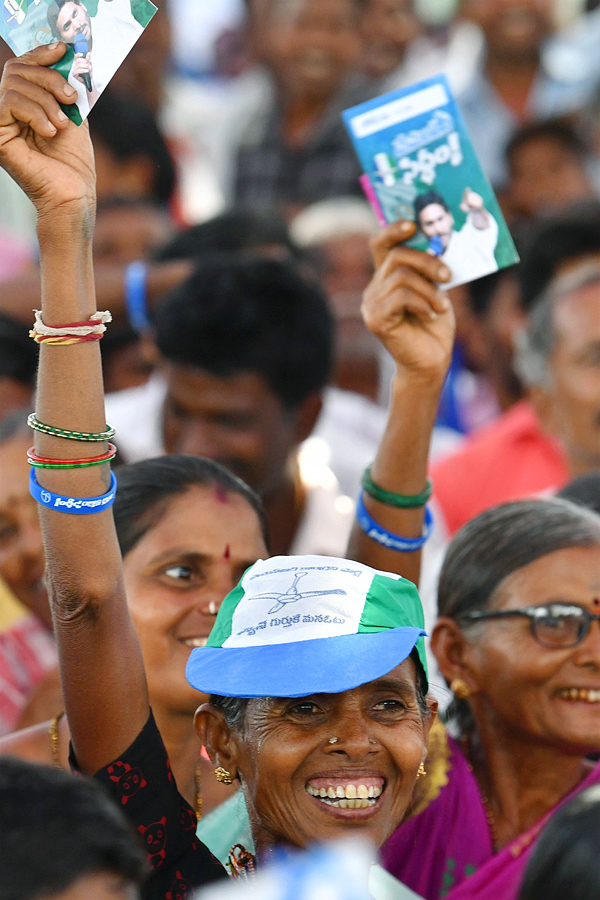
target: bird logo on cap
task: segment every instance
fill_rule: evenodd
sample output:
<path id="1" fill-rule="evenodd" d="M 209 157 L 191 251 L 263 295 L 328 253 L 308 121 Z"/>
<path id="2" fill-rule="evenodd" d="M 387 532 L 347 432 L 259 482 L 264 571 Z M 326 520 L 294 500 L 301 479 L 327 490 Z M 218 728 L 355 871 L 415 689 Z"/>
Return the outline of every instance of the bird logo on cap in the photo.
<path id="1" fill-rule="evenodd" d="M 266 592 L 255 596 L 254 600 L 273 600 L 277 601 L 273 607 L 268 611 L 268 615 L 277 613 L 287 605 L 305 599 L 312 597 L 332 595 L 346 595 L 347 591 L 340 589 L 330 589 L 306 591 L 302 592 L 298 590 L 298 581 L 309 573 L 305 571 L 296 572 L 293 583 L 287 591 L 283 593 L 279 592 Z"/>

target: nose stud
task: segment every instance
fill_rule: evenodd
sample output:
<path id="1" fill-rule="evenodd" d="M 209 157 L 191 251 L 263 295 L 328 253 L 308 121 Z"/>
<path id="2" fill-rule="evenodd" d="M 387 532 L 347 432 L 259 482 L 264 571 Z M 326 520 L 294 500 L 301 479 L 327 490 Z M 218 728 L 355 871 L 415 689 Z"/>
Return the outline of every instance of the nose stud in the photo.
<path id="1" fill-rule="evenodd" d="M 328 740 L 329 745 L 330 744 L 334 744 L 338 742 L 338 738 L 337 737 L 333 737 Z"/>
<path id="2" fill-rule="evenodd" d="M 218 608 L 215 602 L 214 601 L 210 601 L 208 605 L 208 611 L 210 615 L 216 616 L 217 612 L 218 612 Z"/>
<path id="3" fill-rule="evenodd" d="M 373 745 L 374 745 L 378 742 L 375 739 L 369 738 L 369 743 Z"/>

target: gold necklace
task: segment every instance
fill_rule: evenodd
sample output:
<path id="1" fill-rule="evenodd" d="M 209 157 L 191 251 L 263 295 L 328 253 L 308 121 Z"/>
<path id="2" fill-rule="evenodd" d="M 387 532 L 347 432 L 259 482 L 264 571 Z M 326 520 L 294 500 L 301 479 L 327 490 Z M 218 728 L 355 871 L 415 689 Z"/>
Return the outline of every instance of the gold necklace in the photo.
<path id="1" fill-rule="evenodd" d="M 490 800 L 483 788 L 473 768 L 468 740 L 465 736 L 460 741 L 468 768 L 473 775 L 476 781 L 481 799 L 490 834 L 493 852 L 497 853 L 499 846 L 498 832 L 496 820 L 493 812 Z"/>
<path id="2" fill-rule="evenodd" d="M 202 783 L 202 775 L 201 760 L 198 760 L 195 769 L 194 775 L 196 791 L 195 798 L 195 810 L 198 823 L 201 821 L 203 812 Z"/>
<path id="3" fill-rule="evenodd" d="M 49 732 L 51 743 L 51 752 L 53 765 L 59 768 L 62 768 L 60 755 L 59 734 L 59 722 L 64 715 L 64 711 L 62 711 L 53 717 L 50 724 Z"/>

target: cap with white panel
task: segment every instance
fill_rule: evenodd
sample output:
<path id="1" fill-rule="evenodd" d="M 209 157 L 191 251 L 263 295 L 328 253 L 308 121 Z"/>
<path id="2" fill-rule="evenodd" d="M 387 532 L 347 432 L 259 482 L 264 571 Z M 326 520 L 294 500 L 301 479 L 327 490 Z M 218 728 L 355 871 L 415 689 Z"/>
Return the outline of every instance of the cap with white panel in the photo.
<path id="1" fill-rule="evenodd" d="M 191 685 L 204 693 L 248 698 L 259 697 L 301 697 L 316 693 L 339 693 L 381 677 L 401 663 L 415 648 L 426 678 L 427 666 L 423 639 L 425 635 L 423 610 L 416 586 L 397 575 L 376 570 L 350 560 L 318 556 L 281 556 L 258 561 L 247 570 L 238 584 L 225 598 L 205 647 L 193 649 L 185 673 Z"/>

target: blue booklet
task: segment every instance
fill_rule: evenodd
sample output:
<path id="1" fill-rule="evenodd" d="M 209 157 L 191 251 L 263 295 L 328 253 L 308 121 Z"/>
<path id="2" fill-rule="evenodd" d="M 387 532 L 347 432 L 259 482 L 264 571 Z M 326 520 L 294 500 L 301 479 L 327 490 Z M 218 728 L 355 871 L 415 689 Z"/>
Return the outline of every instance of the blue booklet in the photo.
<path id="1" fill-rule="evenodd" d="M 78 95 L 76 104 L 63 106 L 65 111 L 78 125 L 83 121 L 156 12 L 156 6 L 148 0 L 0 0 L 0 35 L 17 55 L 22 55 L 38 46 L 52 43 L 58 40 L 67 42 L 67 50 L 64 56 L 55 66 L 76 90 Z"/>
<path id="2" fill-rule="evenodd" d="M 402 219 L 414 220 L 418 231 L 408 245 L 437 256 L 447 264 L 453 275 L 449 288 L 468 282 L 518 262 L 519 257 L 491 186 L 480 165 L 445 76 L 439 75 L 409 87 L 376 98 L 344 111 L 343 117 L 365 174 L 362 180 L 363 188 L 383 224 Z"/>

